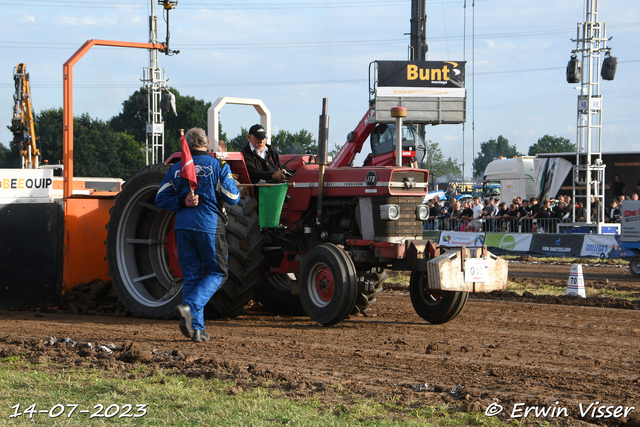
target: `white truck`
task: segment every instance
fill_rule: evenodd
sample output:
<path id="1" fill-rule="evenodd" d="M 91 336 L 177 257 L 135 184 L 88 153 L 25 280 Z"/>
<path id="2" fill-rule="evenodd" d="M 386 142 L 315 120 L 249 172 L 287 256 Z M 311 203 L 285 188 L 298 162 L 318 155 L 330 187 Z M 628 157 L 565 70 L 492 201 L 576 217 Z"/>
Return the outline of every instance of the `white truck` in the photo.
<path id="1" fill-rule="evenodd" d="M 528 199 L 537 196 L 536 178 L 534 164 L 535 156 L 521 156 L 523 157 L 505 158 L 497 159 L 489 163 L 486 168 L 483 179 L 483 192 L 487 195 L 492 194 L 496 196 L 496 186 L 499 186 L 499 199 L 508 204 L 516 197 L 520 197 Z"/>
<path id="2" fill-rule="evenodd" d="M 540 200 L 547 198 L 554 198 L 558 192 L 564 180 L 573 167 L 569 161 L 559 157 L 547 157 L 543 158 L 531 156 L 518 157 L 497 159 L 489 163 L 486 168 L 483 179 L 483 192 L 485 197 L 496 196 L 497 192 L 501 200 L 509 204 L 514 197 L 521 197 L 528 200 L 535 196 Z"/>

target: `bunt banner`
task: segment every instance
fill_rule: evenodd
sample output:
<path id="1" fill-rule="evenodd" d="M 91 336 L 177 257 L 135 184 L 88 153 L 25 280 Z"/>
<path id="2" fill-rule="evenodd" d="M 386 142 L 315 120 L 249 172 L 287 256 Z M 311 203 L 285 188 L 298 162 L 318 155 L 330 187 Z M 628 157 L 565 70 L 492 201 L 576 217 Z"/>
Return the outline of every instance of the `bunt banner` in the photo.
<path id="1" fill-rule="evenodd" d="M 377 61 L 378 71 L 377 96 L 428 97 L 465 97 L 465 61 Z"/>

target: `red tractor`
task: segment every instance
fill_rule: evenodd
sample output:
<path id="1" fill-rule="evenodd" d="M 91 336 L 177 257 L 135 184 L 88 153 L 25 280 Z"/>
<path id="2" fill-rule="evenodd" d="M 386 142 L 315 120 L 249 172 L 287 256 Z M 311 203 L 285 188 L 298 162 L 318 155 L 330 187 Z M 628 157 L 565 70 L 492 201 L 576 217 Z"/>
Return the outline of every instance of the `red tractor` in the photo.
<path id="1" fill-rule="evenodd" d="M 226 207 L 230 219 L 227 229 L 229 248 L 229 279 L 214 296 L 207 308 L 209 317 L 230 317 L 240 314 L 248 300 L 255 299 L 277 311 L 294 314 L 306 313 L 312 320 L 327 326 L 339 323 L 352 313 L 366 310 L 382 290 L 387 270 L 411 272 L 410 293 L 414 309 L 424 319 L 433 324 L 447 323 L 460 313 L 470 291 L 487 291 L 506 288 L 507 263 L 482 249 L 457 249 L 445 252 L 434 242 L 422 239 L 422 223 L 428 216 L 428 208 L 421 203 L 427 192 L 429 171 L 407 167 L 373 166 L 367 167 L 327 166 L 327 142 L 328 122 L 325 103 L 320 122 L 318 156 L 307 155 L 290 157 L 286 168 L 293 170 L 278 227 L 259 229 L 258 204 L 253 197 L 253 187 L 246 187 L 239 205 Z M 179 152 L 163 164 L 145 167 L 125 182 L 121 193 L 117 196 L 108 227 L 107 254 L 112 282 L 122 302 L 136 315 L 151 317 L 167 317 L 182 300 L 180 289 L 181 282 L 172 223 L 174 213 L 158 209 L 153 202 L 160 183 L 171 163 L 179 160 Z M 251 182 L 241 153 L 212 152 L 220 160 L 228 163 L 242 185 Z M 363 142 L 374 127 L 361 124 L 336 158 L 338 162 L 352 161 L 358 141 Z"/>

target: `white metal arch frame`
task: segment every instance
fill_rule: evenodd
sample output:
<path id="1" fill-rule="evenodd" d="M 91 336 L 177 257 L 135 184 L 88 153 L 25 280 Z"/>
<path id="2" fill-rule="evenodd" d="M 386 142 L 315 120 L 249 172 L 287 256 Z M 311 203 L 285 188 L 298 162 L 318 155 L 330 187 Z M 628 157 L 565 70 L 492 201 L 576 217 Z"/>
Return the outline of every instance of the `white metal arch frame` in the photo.
<path id="1" fill-rule="evenodd" d="M 207 133 L 209 137 L 211 144 L 209 149 L 212 151 L 218 151 L 219 139 L 219 113 L 223 106 L 227 104 L 244 105 L 249 105 L 254 107 L 260 116 L 260 123 L 265 129 L 267 136 L 267 143 L 270 144 L 271 128 L 271 119 L 270 112 L 262 101 L 258 99 L 253 99 L 229 97 L 219 97 L 208 110 L 208 128 Z"/>

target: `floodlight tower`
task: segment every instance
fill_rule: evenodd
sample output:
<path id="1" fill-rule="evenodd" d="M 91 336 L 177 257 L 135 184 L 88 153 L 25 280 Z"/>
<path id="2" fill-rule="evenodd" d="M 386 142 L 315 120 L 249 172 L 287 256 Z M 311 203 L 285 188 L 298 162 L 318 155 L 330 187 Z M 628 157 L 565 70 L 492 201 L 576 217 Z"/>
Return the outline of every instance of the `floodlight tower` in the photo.
<path id="1" fill-rule="evenodd" d="M 613 80 L 618 59 L 610 56 L 611 48 L 606 46 L 607 41 L 611 39 L 606 37 L 606 23 L 598 22 L 598 0 L 586 0 L 586 17 L 585 22 L 577 24 L 577 38 L 571 40 L 577 44 L 567 65 L 566 76 L 569 83 L 581 83 L 577 109 L 577 128 L 576 163 L 573 168 L 573 201 L 584 199 L 585 217 L 584 224 L 590 227 L 595 226 L 599 235 L 601 232 L 601 226 L 604 222 L 605 166 L 602 161 L 602 120 L 603 100 L 600 91 L 600 75 L 607 80 Z M 592 195 L 598 203 L 597 219 L 593 222 L 590 217 Z M 600 57 L 602 53 L 606 54 L 602 67 L 601 75 L 598 73 L 600 68 Z M 576 186 L 585 187 L 585 194 L 576 194 Z M 572 208 L 572 222 L 576 224 L 575 203 Z M 582 53 L 582 62 L 577 57 L 578 53 Z"/>
<path id="2" fill-rule="evenodd" d="M 147 111 L 145 160 L 147 165 L 156 163 L 164 160 L 164 124 L 160 108 L 162 92 L 169 91 L 166 87 L 165 70 L 158 67 L 158 51 L 154 49 L 150 51 L 150 66 L 143 68 L 143 82 L 146 93 L 147 101 Z M 151 0 L 151 14 L 149 20 L 149 36 L 151 44 L 157 44 L 157 19 L 155 15 L 155 9 L 154 0 Z M 170 9 L 174 7 L 177 2 L 169 2 L 160 0 L 158 3 L 164 5 L 165 9 Z M 169 53 L 168 44 L 167 46 L 167 53 Z"/>

